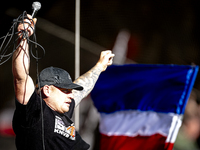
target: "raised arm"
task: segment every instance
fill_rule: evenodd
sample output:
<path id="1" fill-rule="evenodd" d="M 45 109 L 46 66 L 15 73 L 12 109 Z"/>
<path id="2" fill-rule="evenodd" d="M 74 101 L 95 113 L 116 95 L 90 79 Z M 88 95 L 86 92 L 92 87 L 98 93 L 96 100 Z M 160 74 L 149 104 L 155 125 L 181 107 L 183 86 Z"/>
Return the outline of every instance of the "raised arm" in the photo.
<path id="1" fill-rule="evenodd" d="M 18 40 L 22 42 L 21 43 L 19 42 L 20 45 L 16 51 L 14 52 L 12 62 L 12 69 L 14 81 L 15 95 L 18 100 L 20 103 L 25 105 L 27 104 L 30 97 L 34 91 L 34 84 L 32 79 L 29 75 L 30 60 L 29 53 L 29 46 L 25 37 L 23 40 L 19 40 L 23 38 L 19 33 L 20 39 Z M 33 26 L 34 28 L 33 22 L 31 22 L 27 19 L 25 19 L 25 24 L 19 24 L 18 29 L 18 31 L 27 31 L 29 37 L 30 36 L 33 34 Z M 28 16 L 31 20 L 31 16 L 29 15 Z M 34 19 L 34 22 L 36 22 L 36 19 Z M 32 28 L 30 26 L 31 24 Z M 29 23 L 26 23 L 27 22 Z"/>
<path id="2" fill-rule="evenodd" d="M 89 94 L 93 88 L 98 78 L 102 71 L 105 71 L 107 67 L 108 66 L 112 64 L 112 59 L 114 56 L 110 50 L 106 50 L 101 52 L 100 58 L 96 65 L 91 69 L 87 72 L 74 81 L 74 83 L 81 85 L 84 89 L 81 91 L 73 90 L 76 107 L 79 104 L 81 100 Z"/>

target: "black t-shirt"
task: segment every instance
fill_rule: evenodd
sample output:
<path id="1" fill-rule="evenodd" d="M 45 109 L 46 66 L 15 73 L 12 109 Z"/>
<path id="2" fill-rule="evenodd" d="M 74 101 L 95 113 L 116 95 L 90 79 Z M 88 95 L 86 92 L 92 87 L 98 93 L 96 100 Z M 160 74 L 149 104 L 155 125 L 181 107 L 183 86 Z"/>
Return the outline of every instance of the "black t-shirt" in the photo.
<path id="1" fill-rule="evenodd" d="M 84 141 L 83 141 L 79 134 L 75 130 L 74 123 L 70 120 L 72 116 L 75 105 L 74 99 L 70 105 L 69 112 L 64 114 L 60 114 L 56 112 L 49 108 L 43 100 L 42 100 L 44 124 L 44 134 L 45 150 L 87 150 L 90 146 Z M 43 150 L 42 141 L 42 125 L 41 108 L 41 104 L 40 97 L 34 92 L 29 101 L 27 105 L 21 105 L 16 99 L 16 109 L 14 113 L 13 120 L 13 129 L 16 135 L 16 146 L 18 150 Z"/>

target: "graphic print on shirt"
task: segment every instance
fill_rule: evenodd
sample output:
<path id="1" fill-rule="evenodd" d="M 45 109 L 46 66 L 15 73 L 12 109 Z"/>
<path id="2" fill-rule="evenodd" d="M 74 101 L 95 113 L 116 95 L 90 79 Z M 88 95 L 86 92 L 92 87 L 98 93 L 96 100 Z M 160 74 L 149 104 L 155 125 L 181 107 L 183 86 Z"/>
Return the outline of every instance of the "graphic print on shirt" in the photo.
<path id="1" fill-rule="evenodd" d="M 54 132 L 59 134 L 63 136 L 72 140 L 75 140 L 75 128 L 74 124 L 75 123 L 71 124 L 71 126 L 66 127 L 65 124 L 61 118 L 57 116 L 55 116 L 55 125 Z"/>

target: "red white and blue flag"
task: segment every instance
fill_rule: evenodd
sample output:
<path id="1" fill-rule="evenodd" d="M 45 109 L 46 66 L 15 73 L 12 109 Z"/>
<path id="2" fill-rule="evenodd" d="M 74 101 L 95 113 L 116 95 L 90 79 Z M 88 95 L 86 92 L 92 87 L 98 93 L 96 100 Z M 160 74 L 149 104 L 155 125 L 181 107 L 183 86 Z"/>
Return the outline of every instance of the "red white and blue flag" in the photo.
<path id="1" fill-rule="evenodd" d="M 196 78 L 198 70 L 198 66 L 180 65 L 154 65 L 132 64 L 130 65 L 115 65 L 108 67 L 106 71 L 101 74 L 91 94 L 94 104 L 101 116 L 99 129 L 101 134 L 101 150 L 139 150 L 137 149 L 146 150 L 172 150 L 179 129 L 182 123 L 182 119 L 187 102 L 188 99 Z"/>

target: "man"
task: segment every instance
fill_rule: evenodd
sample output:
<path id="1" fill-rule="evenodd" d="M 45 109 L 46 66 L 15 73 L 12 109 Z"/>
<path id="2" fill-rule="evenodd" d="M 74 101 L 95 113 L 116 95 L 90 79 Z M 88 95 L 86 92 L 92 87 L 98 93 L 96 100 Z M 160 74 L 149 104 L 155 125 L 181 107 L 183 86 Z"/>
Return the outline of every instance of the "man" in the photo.
<path id="1" fill-rule="evenodd" d="M 13 128 L 16 135 L 16 147 L 20 150 L 40 150 L 44 149 L 49 150 L 85 150 L 89 148 L 89 146 L 80 136 L 75 130 L 74 124 L 71 120 L 74 107 L 78 105 L 83 98 L 89 94 L 97 80 L 101 72 L 106 70 L 107 66 L 112 64 L 112 59 L 114 56 L 111 51 L 107 50 L 102 52 L 99 60 L 93 68 L 73 82 L 72 81 L 67 71 L 54 67 L 49 67 L 41 71 L 37 87 L 39 87 L 38 91 L 36 90 L 32 79 L 29 75 L 29 67 L 30 63 L 29 56 L 29 50 L 27 41 L 28 40 L 19 34 L 26 31 L 26 35 L 30 37 L 33 33 L 34 25 L 36 23 L 36 19 L 31 20 L 31 15 L 27 15 L 29 19 L 25 19 L 26 24 L 19 24 L 18 28 L 19 36 L 22 41 L 20 45 L 13 55 L 12 69 L 13 71 L 14 82 L 16 101 L 16 108 L 13 119 Z M 42 100 L 39 98 L 42 97 Z"/>

